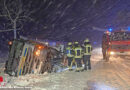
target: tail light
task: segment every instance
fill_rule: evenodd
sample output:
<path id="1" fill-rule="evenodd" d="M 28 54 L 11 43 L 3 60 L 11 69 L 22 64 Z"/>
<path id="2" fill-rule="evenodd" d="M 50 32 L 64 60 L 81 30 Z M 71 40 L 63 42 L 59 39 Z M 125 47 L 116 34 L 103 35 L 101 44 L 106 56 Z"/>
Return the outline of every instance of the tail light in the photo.
<path id="1" fill-rule="evenodd" d="M 8 45 L 12 45 L 12 41 L 10 41 L 9 40 Z"/>

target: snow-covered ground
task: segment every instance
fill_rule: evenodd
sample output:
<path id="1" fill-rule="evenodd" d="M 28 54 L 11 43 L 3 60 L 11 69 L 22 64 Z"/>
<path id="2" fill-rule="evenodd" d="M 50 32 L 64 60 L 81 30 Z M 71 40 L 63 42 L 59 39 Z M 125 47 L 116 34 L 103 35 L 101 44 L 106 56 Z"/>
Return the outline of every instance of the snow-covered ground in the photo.
<path id="1" fill-rule="evenodd" d="M 128 57 L 127 57 L 124 59 L 123 59 L 119 57 L 111 58 L 110 62 L 106 62 L 102 60 L 102 57 L 101 48 L 96 48 L 98 49 L 94 49 L 92 55 L 91 59 L 92 65 L 92 70 L 90 70 L 82 72 L 69 71 L 67 70 L 63 72 L 56 73 L 52 73 L 48 74 L 49 73 L 44 73 L 44 75 L 33 74 L 29 75 L 21 76 L 17 78 L 18 77 L 9 77 L 9 76 L 5 74 L 4 77 L 8 79 L 7 80 L 6 87 L 15 87 L 13 86 L 21 87 L 25 86 L 28 87 L 32 87 L 32 89 L 30 90 L 130 90 L 130 58 Z"/>

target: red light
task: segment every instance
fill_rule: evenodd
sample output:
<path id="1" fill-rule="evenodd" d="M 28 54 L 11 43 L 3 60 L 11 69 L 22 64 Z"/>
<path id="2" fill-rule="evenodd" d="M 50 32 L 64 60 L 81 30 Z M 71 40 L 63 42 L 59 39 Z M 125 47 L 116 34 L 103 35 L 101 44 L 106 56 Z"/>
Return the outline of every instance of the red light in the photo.
<path id="1" fill-rule="evenodd" d="M 12 45 L 12 41 L 9 41 L 8 44 L 11 45 Z"/>
<path id="2" fill-rule="evenodd" d="M 106 31 L 107 35 L 109 32 L 110 31 Z"/>
<path id="3" fill-rule="evenodd" d="M 3 82 L 3 78 L 4 77 L 0 76 L 0 83 Z"/>
<path id="4" fill-rule="evenodd" d="M 112 32 L 106 31 L 105 30 L 105 34 L 110 35 L 111 33 Z"/>

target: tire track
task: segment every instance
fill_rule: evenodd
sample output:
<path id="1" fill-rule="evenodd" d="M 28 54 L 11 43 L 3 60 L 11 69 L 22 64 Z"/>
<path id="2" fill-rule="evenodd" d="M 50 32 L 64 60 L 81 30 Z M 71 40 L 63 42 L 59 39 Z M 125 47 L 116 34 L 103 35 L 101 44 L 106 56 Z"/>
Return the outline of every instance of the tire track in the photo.
<path id="1" fill-rule="evenodd" d="M 113 65 L 115 70 L 113 70 L 118 78 L 119 84 L 122 85 L 120 86 L 124 88 L 129 87 L 130 83 L 128 82 L 130 81 L 129 76 L 126 76 L 126 72 L 124 72 L 124 69 L 122 68 L 124 68 L 121 63 L 117 62 L 119 63 L 115 62 L 111 64 Z M 120 69 L 121 68 L 123 69 Z"/>

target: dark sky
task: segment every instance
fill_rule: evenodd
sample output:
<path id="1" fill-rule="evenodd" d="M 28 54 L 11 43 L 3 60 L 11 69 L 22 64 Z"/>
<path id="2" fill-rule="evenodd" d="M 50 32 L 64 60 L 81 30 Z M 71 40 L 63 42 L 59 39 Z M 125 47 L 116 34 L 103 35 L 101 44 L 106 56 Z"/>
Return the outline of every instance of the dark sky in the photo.
<path id="1" fill-rule="evenodd" d="M 71 41 L 72 40 L 77 40 L 81 41 L 88 37 L 93 41 L 97 41 L 101 42 L 101 37 L 103 33 L 103 30 L 100 31 L 99 29 L 106 29 L 110 27 L 114 29 L 125 28 L 129 26 L 130 24 L 130 1 L 128 0 L 21 0 L 21 5 L 22 3 L 23 8 L 30 10 L 40 7 L 37 11 L 33 13 L 33 14 L 29 16 L 35 20 L 33 21 L 26 20 L 26 22 L 22 22 L 23 26 L 22 30 L 19 30 L 17 34 L 19 35 L 23 35 L 27 37 L 34 38 L 42 39 L 59 40 Z M 4 41 L 13 38 L 13 31 L 9 32 L 0 33 L 0 39 Z M 0 27 L 3 31 L 3 23 L 8 22 L 5 19 L 0 22 L 1 23 Z M 94 27 L 98 28 L 97 30 L 92 28 Z M 30 1 L 32 3 L 29 5 Z M 4 19 L 2 18 L 0 18 L 0 19 Z"/>

